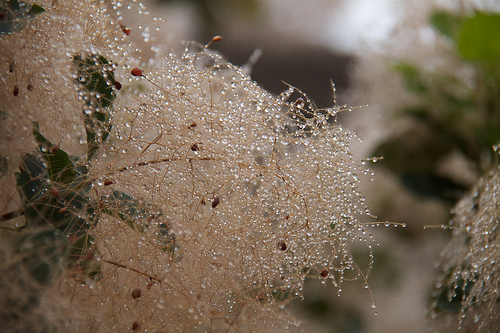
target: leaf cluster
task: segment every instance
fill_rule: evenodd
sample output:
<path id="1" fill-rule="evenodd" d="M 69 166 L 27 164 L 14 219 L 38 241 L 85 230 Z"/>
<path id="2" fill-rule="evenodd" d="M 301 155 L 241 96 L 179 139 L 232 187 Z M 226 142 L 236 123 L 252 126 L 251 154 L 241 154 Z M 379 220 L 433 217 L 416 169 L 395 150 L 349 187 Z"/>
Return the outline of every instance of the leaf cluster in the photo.
<path id="1" fill-rule="evenodd" d="M 17 0 L 5 0 L 0 3 L 0 35 L 9 34 L 20 30 L 24 28 L 29 21 L 36 15 L 44 12 L 45 10 L 42 6 L 35 4 L 30 6 L 24 2 L 19 3 Z"/>
<path id="2" fill-rule="evenodd" d="M 436 11 L 430 18 L 430 23 L 443 37 L 449 40 L 463 64 L 473 71 L 473 82 L 469 82 L 462 77 L 449 73 L 425 70 L 418 65 L 405 61 L 393 64 L 392 69 L 401 75 L 405 83 L 406 90 L 418 99 L 417 103 L 406 107 L 397 114 L 401 117 L 408 117 L 414 120 L 415 126 L 380 143 L 373 152 L 374 156 L 385 156 L 380 164 L 394 171 L 401 179 L 403 184 L 414 193 L 424 196 L 431 196 L 450 204 L 456 201 L 467 185 L 441 172 L 437 166 L 450 155 L 457 152 L 473 165 L 477 173 L 486 170 L 492 163 L 494 156 L 491 148 L 500 141 L 500 101 L 498 97 L 500 90 L 500 41 L 497 37 L 500 33 L 500 15 L 480 12 L 468 16 Z"/>
<path id="3" fill-rule="evenodd" d="M 89 279 L 98 280 L 102 278 L 101 265 L 97 259 L 99 252 L 94 243 L 94 230 L 104 214 L 123 222 L 133 229 L 143 232 L 144 228 L 138 221 L 148 215 L 145 205 L 133 196 L 121 191 L 113 190 L 108 194 L 98 194 L 95 190 L 96 180 L 89 177 L 88 170 L 89 162 L 109 135 L 111 128 L 111 111 L 116 97 L 114 76 L 112 64 L 102 55 L 74 55 L 73 60 L 78 90 L 85 102 L 82 111 L 87 137 L 87 156 L 72 156 L 44 136 L 37 122 L 33 122 L 32 134 L 37 144 L 37 149 L 24 155 L 19 166 L 19 171 L 14 173 L 18 192 L 21 199 L 21 205 L 18 211 L 5 214 L 0 217 L 0 223 L 19 216 L 24 216 L 25 224 L 17 229 L 3 228 L 13 233 L 11 240 L 15 258 L 12 269 L 22 278 L 18 282 L 28 298 L 8 297 L 7 303 L 12 303 L 16 308 L 33 309 L 40 301 L 40 289 L 49 288 L 65 270 L 77 281 L 83 283 Z M 165 252 L 173 253 L 175 249 L 173 245 L 175 238 L 169 232 L 169 226 L 163 224 L 160 229 L 159 241 L 164 247 Z M 8 321 L 18 320 L 16 310 L 2 318 Z M 9 112 L 2 112 L 4 118 L 9 116 Z"/>

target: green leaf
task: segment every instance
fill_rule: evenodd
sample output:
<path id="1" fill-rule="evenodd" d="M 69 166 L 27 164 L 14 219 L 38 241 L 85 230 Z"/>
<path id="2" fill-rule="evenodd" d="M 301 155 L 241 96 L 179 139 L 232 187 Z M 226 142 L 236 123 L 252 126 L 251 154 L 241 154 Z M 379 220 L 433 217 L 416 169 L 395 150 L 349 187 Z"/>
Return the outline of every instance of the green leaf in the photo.
<path id="1" fill-rule="evenodd" d="M 159 228 L 159 232 L 158 236 L 161 244 L 163 246 L 162 250 L 165 252 L 169 252 L 174 253 L 178 248 L 178 247 L 175 242 L 175 237 L 174 235 L 170 233 L 170 227 L 166 224 L 162 223 L 158 226 Z"/>
<path id="2" fill-rule="evenodd" d="M 19 193 L 22 199 L 31 202 L 39 199 L 47 189 L 48 174 L 47 173 L 45 167 L 38 157 L 34 155 L 28 154 L 23 157 L 20 172 L 16 172 L 15 176 Z"/>
<path id="3" fill-rule="evenodd" d="M 428 84 L 423 77 L 422 71 L 419 67 L 404 61 L 400 61 L 395 63 L 391 65 L 391 68 L 402 76 L 405 82 L 406 89 L 413 93 L 420 94 L 427 92 L 428 88 Z"/>
<path id="4" fill-rule="evenodd" d="M 474 16 L 466 20 L 458 36 L 458 40 L 457 44 L 458 50 L 462 57 L 467 60 L 474 61 L 485 62 L 492 65 L 496 65 L 500 64 L 500 15 L 477 12 Z"/>
<path id="5" fill-rule="evenodd" d="M 27 270 L 34 279 L 38 282 L 46 285 L 61 273 L 67 258 L 66 245 L 67 247 L 67 238 L 59 232 L 54 230 L 42 230 L 44 231 L 34 233 L 30 232 L 19 237 L 16 241 L 17 254 L 22 258 L 22 262 L 23 268 Z"/>
<path id="6" fill-rule="evenodd" d="M 9 34 L 20 30 L 24 28 L 31 19 L 36 15 L 41 13 L 46 10 L 42 7 L 35 4 L 28 8 L 28 5 L 24 2 L 19 3 L 17 0 L 5 0 L 0 3 L 0 35 Z"/>
<path id="7" fill-rule="evenodd" d="M 95 254 L 96 250 L 93 245 L 95 240 L 93 236 L 88 234 L 84 234 L 73 243 L 68 246 L 68 254 L 69 258 L 67 266 L 73 273 L 73 277 L 84 282 L 86 278 L 90 278 L 98 280 L 102 277 L 100 264 L 95 259 Z"/>
<path id="8" fill-rule="evenodd" d="M 113 190 L 111 194 L 101 197 L 101 206 L 105 206 L 103 212 L 107 214 L 123 221 L 134 230 L 138 229 L 139 231 L 143 232 L 143 227 L 138 224 L 136 220 L 148 218 L 146 211 L 142 206 L 141 202 L 135 198 L 121 191 Z"/>
<path id="9" fill-rule="evenodd" d="M 72 62 L 77 66 L 78 76 L 77 82 L 88 92 L 93 93 L 89 102 L 89 104 L 103 108 L 111 106 L 116 96 L 113 89 L 114 85 L 114 75 L 111 63 L 104 57 L 100 55 L 90 55 L 83 59 L 81 55 L 75 55 Z"/>
<path id="10" fill-rule="evenodd" d="M 31 7 L 29 12 L 27 13 L 30 15 L 34 15 L 39 14 L 45 12 L 45 9 L 42 7 L 36 4 L 33 4 Z"/>
<path id="11" fill-rule="evenodd" d="M 106 58 L 100 55 L 88 55 L 85 59 L 80 55 L 74 55 L 73 62 L 77 70 L 77 78 L 75 81 L 80 85 L 81 89 L 86 95 L 86 105 L 83 111 L 84 120 L 86 128 L 88 149 L 88 158 L 90 159 L 95 153 L 103 141 L 105 141 L 109 134 L 112 126 L 110 120 L 110 109 L 116 96 L 114 90 L 114 76 L 112 66 Z"/>
<path id="12" fill-rule="evenodd" d="M 47 163 L 47 169 L 50 180 L 54 182 L 66 184 L 74 183 L 80 175 L 76 171 L 72 161 L 70 159 L 68 154 L 60 148 L 56 147 L 40 133 L 38 123 L 33 122 L 33 133 L 43 157 Z"/>
<path id="13" fill-rule="evenodd" d="M 450 13 L 439 11 L 433 13 L 430 18 L 430 22 L 434 27 L 438 31 L 445 36 L 450 38 L 455 41 L 465 19 L 464 17 Z"/>
<path id="14" fill-rule="evenodd" d="M 22 206 L 26 220 L 26 227 L 43 226 L 48 225 L 66 235 L 81 235 L 87 233 L 91 225 L 96 224 L 96 218 L 95 213 L 96 207 L 96 203 L 87 196 L 91 186 L 78 183 L 67 186 L 58 187 L 58 183 L 53 184 L 49 180 L 48 172 L 43 162 L 36 155 L 28 154 L 23 157 L 20 172 L 16 172 L 15 175 L 18 191 L 22 200 Z"/>

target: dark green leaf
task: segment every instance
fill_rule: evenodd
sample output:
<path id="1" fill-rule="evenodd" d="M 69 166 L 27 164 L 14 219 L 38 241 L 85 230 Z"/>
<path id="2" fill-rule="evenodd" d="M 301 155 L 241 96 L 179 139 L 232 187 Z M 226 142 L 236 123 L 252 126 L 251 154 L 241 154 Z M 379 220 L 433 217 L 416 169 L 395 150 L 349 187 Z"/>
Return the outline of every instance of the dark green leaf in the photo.
<path id="1" fill-rule="evenodd" d="M 464 24 L 458 36 L 458 50 L 464 59 L 468 60 L 485 62 L 495 66 L 500 63 L 500 15 L 477 12 L 476 15 L 468 19 Z"/>
<path id="2" fill-rule="evenodd" d="M 87 233 L 90 226 L 96 222 L 95 211 L 96 203 L 86 195 L 90 189 L 89 185 L 84 186 L 80 184 L 72 184 L 73 186 L 63 186 L 58 188 L 58 183 L 53 184 L 49 180 L 48 172 L 40 159 L 34 155 L 28 154 L 23 157 L 20 172 L 15 173 L 18 190 L 21 197 L 27 227 L 51 225 L 50 226 L 67 235 L 79 235 Z"/>
<path id="3" fill-rule="evenodd" d="M 44 230 L 39 232 L 25 234 L 19 237 L 16 242 L 17 246 L 17 254 L 22 258 L 23 268 L 27 270 L 33 278 L 41 284 L 48 284 L 52 279 L 60 274 L 65 264 L 67 257 L 66 247 L 67 241 L 66 237 L 59 232 L 54 230 Z"/>
<path id="4" fill-rule="evenodd" d="M 40 199 L 47 190 L 48 175 L 44 165 L 38 157 L 34 155 L 28 154 L 23 157 L 20 172 L 16 172 L 15 174 L 17 185 L 21 198 L 30 202 Z"/>
<path id="5" fill-rule="evenodd" d="M 42 7 L 36 4 L 33 4 L 30 9 L 29 13 L 30 15 L 34 15 L 39 14 L 45 12 L 45 9 Z"/>
<path id="6" fill-rule="evenodd" d="M 47 170 L 51 181 L 66 184 L 74 183 L 80 175 L 76 171 L 74 166 L 67 153 L 55 146 L 40 133 L 38 123 L 33 122 L 33 133 L 43 157 L 47 163 Z"/>
<path id="7" fill-rule="evenodd" d="M 107 107 L 111 106 L 116 96 L 113 90 L 114 84 L 114 75 L 111 63 L 104 57 L 100 55 L 89 55 L 84 59 L 79 55 L 75 55 L 73 59 L 74 64 L 76 65 L 79 76 L 77 81 L 89 92 L 99 94 L 99 97 L 94 94 L 92 103 L 96 103 L 101 107 Z"/>
<path id="8" fill-rule="evenodd" d="M 395 63 L 390 67 L 394 70 L 403 76 L 407 90 L 411 92 L 419 94 L 424 93 L 428 90 L 428 84 L 422 74 L 422 70 L 418 67 L 414 65 L 407 62 L 402 61 Z"/>
<path id="9" fill-rule="evenodd" d="M 81 89 L 86 95 L 86 105 L 83 111 L 84 120 L 86 128 L 88 148 L 88 158 L 90 159 L 95 153 L 103 141 L 105 141 L 110 132 L 112 126 L 110 122 L 110 108 L 116 96 L 114 90 L 114 76 L 112 66 L 106 58 L 100 55 L 90 55 L 83 59 L 81 55 L 74 55 L 73 62 L 77 70 L 77 77 L 76 82 L 80 85 Z"/>
<path id="10" fill-rule="evenodd" d="M 163 251 L 172 253 L 176 251 L 178 247 L 175 243 L 175 237 L 174 235 L 170 233 L 170 227 L 167 225 L 163 223 L 162 222 L 159 226 L 159 238 L 160 242 L 163 247 Z"/>
<path id="11" fill-rule="evenodd" d="M 106 195 L 101 198 L 101 205 L 105 207 L 103 212 L 109 215 L 120 219 L 129 225 L 133 229 L 139 228 L 140 231 L 143 231 L 143 227 L 136 223 L 140 219 L 149 218 L 146 215 L 146 211 L 140 201 L 133 197 L 123 192 L 114 190 L 110 195 Z"/>
<path id="12" fill-rule="evenodd" d="M 75 55 L 72 62 L 76 65 L 78 73 L 78 77 L 77 81 L 84 89 L 90 93 L 91 97 L 89 104 L 103 108 L 111 106 L 116 96 L 113 89 L 114 85 L 114 76 L 112 66 L 106 58 L 100 55 L 90 55 L 83 59 L 81 55 Z"/>
<path id="13" fill-rule="evenodd" d="M 456 40 L 456 38 L 465 18 L 451 13 L 443 12 L 435 12 L 430 16 L 430 21 L 434 28 L 442 34 L 452 39 L 452 40 Z"/>
<path id="14" fill-rule="evenodd" d="M 12 33 L 20 30 L 24 28 L 31 19 L 36 15 L 41 13 L 45 11 L 43 7 L 35 4 L 30 7 L 24 2 L 19 3 L 17 0 L 5 0 L 0 3 L 0 35 Z"/>
<path id="15" fill-rule="evenodd" d="M 101 278 L 101 266 L 95 259 L 95 253 L 97 250 L 93 247 L 94 237 L 88 234 L 84 234 L 73 243 L 68 246 L 68 252 L 69 258 L 67 267 L 72 270 L 75 278 L 83 281 L 89 277 L 98 280 Z"/>

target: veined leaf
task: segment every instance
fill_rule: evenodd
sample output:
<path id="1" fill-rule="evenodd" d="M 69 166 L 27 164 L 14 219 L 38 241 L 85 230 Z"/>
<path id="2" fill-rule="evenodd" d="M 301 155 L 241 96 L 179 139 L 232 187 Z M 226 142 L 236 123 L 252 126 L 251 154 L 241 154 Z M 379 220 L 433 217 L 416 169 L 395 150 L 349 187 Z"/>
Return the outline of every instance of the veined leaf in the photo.
<path id="1" fill-rule="evenodd" d="M 0 3 L 0 35 L 9 34 L 18 31 L 22 29 L 26 26 L 28 21 L 30 20 L 36 15 L 44 12 L 46 10 L 44 8 L 34 3 L 30 8 L 25 2 L 19 2 L 16 0 L 5 0 Z"/>
<path id="2" fill-rule="evenodd" d="M 15 173 L 18 190 L 21 197 L 24 214 L 26 218 L 26 226 L 31 227 L 48 225 L 66 235 L 80 235 L 85 234 L 93 223 L 95 223 L 95 202 L 86 195 L 90 189 L 89 186 L 71 186 L 58 183 L 54 183 L 50 181 L 48 172 L 40 158 L 32 154 L 28 154 L 23 157 L 20 172 Z"/>
<path id="3" fill-rule="evenodd" d="M 422 77 L 423 75 L 422 71 L 419 67 L 414 65 L 410 63 L 401 61 L 393 64 L 392 69 L 401 74 L 405 81 L 406 87 L 411 92 L 420 94 L 426 92 L 429 88 L 425 81 L 424 81 Z"/>
<path id="4" fill-rule="evenodd" d="M 174 235 L 170 233 L 170 227 L 166 224 L 162 223 L 158 226 L 159 228 L 159 233 L 158 235 L 162 246 L 163 246 L 162 250 L 166 252 L 169 252 L 174 253 L 177 248 L 178 250 L 178 247 L 175 243 L 175 237 Z"/>
<path id="5" fill-rule="evenodd" d="M 76 171 L 72 161 L 70 159 L 68 154 L 63 150 L 56 147 L 40 133 L 38 123 L 33 122 L 33 133 L 43 157 L 47 163 L 47 169 L 50 180 L 54 182 L 66 184 L 74 183 L 80 175 Z"/>
<path id="6" fill-rule="evenodd" d="M 48 284 L 53 278 L 61 273 L 67 258 L 67 254 L 66 250 L 67 241 L 66 237 L 56 230 L 46 229 L 33 233 L 31 232 L 21 235 L 16 241 L 17 254 L 22 258 L 23 268 L 27 270 L 36 281 L 42 284 Z"/>
<path id="7" fill-rule="evenodd" d="M 500 64 L 500 15 L 477 12 L 476 15 L 465 21 L 459 34 L 457 44 L 459 53 L 461 54 L 464 59 L 472 61 L 480 61 L 488 63 L 494 66 Z"/>
<path id="8" fill-rule="evenodd" d="M 112 66 L 106 58 L 100 55 L 90 55 L 83 59 L 81 55 L 74 55 L 73 62 L 77 69 L 77 77 L 76 81 L 87 96 L 87 104 L 84 109 L 83 113 L 87 136 L 88 154 L 89 159 L 93 156 L 103 141 L 105 141 L 110 132 L 112 126 L 110 120 L 110 108 L 116 96 L 113 89 L 114 85 L 114 76 Z"/>
<path id="9" fill-rule="evenodd" d="M 86 278 L 92 278 L 98 280 L 101 278 L 101 266 L 95 259 L 95 252 L 98 250 L 93 247 L 94 237 L 88 234 L 84 234 L 73 243 L 70 243 L 68 247 L 68 262 L 67 267 L 73 272 L 73 277 L 84 282 Z"/>
<path id="10" fill-rule="evenodd" d="M 102 211 L 107 214 L 123 221 L 133 229 L 139 228 L 139 231 L 143 232 L 143 227 L 137 224 L 137 220 L 147 218 L 146 211 L 139 200 L 121 191 L 114 190 L 110 195 L 106 195 L 101 198 L 101 206 L 104 205 L 105 209 Z"/>
<path id="11" fill-rule="evenodd" d="M 451 13 L 439 11 L 440 12 L 435 12 L 431 15 L 430 20 L 431 23 L 437 31 L 455 41 L 465 19 L 463 16 L 456 15 Z"/>

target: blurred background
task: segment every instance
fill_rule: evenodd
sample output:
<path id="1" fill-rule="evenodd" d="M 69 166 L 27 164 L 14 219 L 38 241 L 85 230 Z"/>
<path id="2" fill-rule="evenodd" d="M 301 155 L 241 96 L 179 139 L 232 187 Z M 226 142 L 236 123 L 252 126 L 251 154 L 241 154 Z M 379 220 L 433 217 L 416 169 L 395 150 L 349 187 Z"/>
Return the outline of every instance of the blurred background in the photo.
<path id="1" fill-rule="evenodd" d="M 336 103 L 360 108 L 340 115 L 337 121 L 343 126 L 356 131 L 362 140 L 351 142 L 357 158 L 385 157 L 369 167 L 376 172 L 373 180 L 365 179 L 361 186 L 369 207 L 379 220 L 406 223 L 406 228 L 380 226 L 373 231 L 380 244 L 374 251 L 375 263 L 369 277 L 370 290 L 377 308 L 372 308 L 372 297 L 360 282 L 345 282 L 342 292 L 317 280 L 307 281 L 303 300 L 294 302 L 293 308 L 298 317 L 307 322 L 304 326 L 307 332 L 410 333 L 427 332 L 432 329 L 449 332 L 457 331 L 455 322 L 443 330 L 444 320 L 432 320 L 429 313 L 440 254 L 452 233 L 439 227 L 448 223 L 453 205 L 475 183 L 482 173 L 497 162 L 492 146 L 500 142 L 500 84 L 499 58 L 491 55 L 500 50 L 500 42 L 486 39 L 488 34 L 468 35 L 465 28 L 468 24 L 497 36 L 500 30 L 496 14 L 500 12 L 500 2 L 492 0 L 425 0 L 419 1 L 371 0 L 144 0 L 151 16 L 165 18 L 163 22 L 140 23 L 123 8 L 121 20 L 131 28 L 131 39 L 152 41 L 178 49 L 180 40 L 195 40 L 205 44 L 218 34 L 224 39 L 210 46 L 236 65 L 254 64 L 250 76 L 268 91 L 278 94 L 287 88 L 284 82 L 303 90 L 318 107 L 331 107 L 335 103 L 330 81 L 336 85 Z M 369 261 L 367 248 L 352 248 L 361 267 L 366 267 Z M 457 311 L 446 302 L 437 306 L 438 312 Z M 479 17 L 476 11 L 484 11 L 485 17 Z M 491 45 L 485 52 L 483 45 Z"/>

